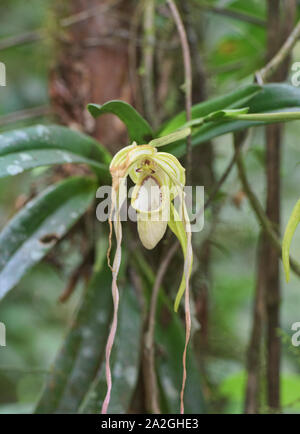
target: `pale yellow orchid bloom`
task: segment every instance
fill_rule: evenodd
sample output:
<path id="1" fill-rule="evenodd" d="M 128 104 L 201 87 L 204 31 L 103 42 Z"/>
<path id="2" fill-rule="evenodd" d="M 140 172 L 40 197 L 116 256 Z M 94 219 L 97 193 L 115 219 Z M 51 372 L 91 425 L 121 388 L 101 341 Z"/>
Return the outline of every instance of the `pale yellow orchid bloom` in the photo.
<path id="1" fill-rule="evenodd" d="M 145 248 L 153 249 L 163 237 L 168 225 L 180 242 L 184 256 L 184 264 L 183 277 L 175 301 L 175 310 L 177 311 L 182 297 L 185 291 L 186 323 L 186 342 L 183 357 L 183 380 L 181 394 L 181 412 L 183 412 L 183 398 L 186 376 L 186 354 L 191 325 L 189 303 L 189 281 L 192 265 L 192 256 L 191 231 L 189 219 L 184 199 L 185 170 L 175 156 L 165 152 L 158 152 L 156 148 L 186 137 L 190 134 L 190 127 L 164 137 L 153 140 L 148 145 L 139 145 L 135 143 L 120 150 L 111 161 L 110 170 L 112 177 L 112 205 L 110 219 L 110 247 L 111 245 L 112 221 L 113 212 L 115 215 L 113 220 L 117 244 L 116 253 L 111 267 L 113 276 L 112 287 L 114 306 L 114 315 L 106 349 L 106 373 L 108 389 L 102 408 L 102 413 L 106 413 L 109 403 L 112 383 L 109 363 L 111 350 L 116 332 L 119 297 L 117 282 L 117 278 L 121 261 L 121 251 L 122 229 L 120 215 L 120 208 L 125 198 L 120 194 L 128 176 L 129 176 L 135 185 L 131 199 L 131 204 L 137 213 L 137 225 L 139 237 Z M 179 198 L 180 207 L 177 211 L 172 200 Z M 109 246 L 108 257 L 110 253 Z"/>

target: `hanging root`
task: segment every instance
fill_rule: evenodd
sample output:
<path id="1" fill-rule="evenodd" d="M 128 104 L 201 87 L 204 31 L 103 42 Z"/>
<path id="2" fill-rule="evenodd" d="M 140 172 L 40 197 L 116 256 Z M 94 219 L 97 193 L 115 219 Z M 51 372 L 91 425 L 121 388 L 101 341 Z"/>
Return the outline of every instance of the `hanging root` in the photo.
<path id="1" fill-rule="evenodd" d="M 111 396 L 112 380 L 111 378 L 110 359 L 111 352 L 113 345 L 117 328 L 117 320 L 119 300 L 119 295 L 118 288 L 116 282 L 113 282 L 113 286 L 112 290 L 113 294 L 114 312 L 112 324 L 106 347 L 106 371 L 107 391 L 102 407 L 101 413 L 106 415 Z"/>
<path id="2" fill-rule="evenodd" d="M 117 242 L 117 246 L 112 269 L 113 280 L 112 281 L 112 292 L 114 313 L 113 314 L 113 319 L 106 347 L 106 365 L 105 363 L 106 370 L 107 392 L 103 403 L 101 413 L 106 415 L 108 408 L 109 404 L 111 395 L 112 381 L 111 377 L 110 360 L 111 353 L 116 333 L 117 327 L 118 315 L 119 297 L 119 293 L 117 283 L 117 279 L 121 261 L 121 252 L 122 230 L 119 212 L 116 207 L 117 219 L 114 226 Z M 111 239 L 110 244 L 111 246 Z"/>

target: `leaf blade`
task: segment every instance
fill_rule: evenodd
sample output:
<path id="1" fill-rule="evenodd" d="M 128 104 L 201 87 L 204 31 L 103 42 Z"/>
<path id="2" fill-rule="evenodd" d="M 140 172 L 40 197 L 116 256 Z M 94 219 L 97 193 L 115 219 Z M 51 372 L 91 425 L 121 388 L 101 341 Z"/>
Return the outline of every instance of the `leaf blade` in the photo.
<path id="1" fill-rule="evenodd" d="M 142 312 L 135 293 L 131 286 L 126 286 L 122 289 L 120 302 L 119 323 L 114 346 L 111 364 L 113 384 L 110 402 L 108 410 L 109 413 L 120 414 L 128 412 L 138 375 L 139 370 L 140 350 L 140 346 L 142 330 Z M 82 413 L 97 413 L 101 407 L 105 394 L 106 389 L 105 366 L 103 365 L 95 382 L 91 386 L 81 410 Z"/>
<path id="2" fill-rule="evenodd" d="M 109 269 L 101 263 L 95 269 L 87 289 L 82 296 L 79 308 L 71 324 L 68 332 L 61 349 L 58 354 L 55 361 L 50 374 L 47 379 L 45 387 L 41 397 L 37 405 L 35 412 L 44 414 L 61 413 L 77 413 L 79 408 L 103 358 L 105 346 L 112 310 L 111 283 L 111 274 Z"/>
<path id="3" fill-rule="evenodd" d="M 131 142 L 135 141 L 139 144 L 145 144 L 153 138 L 153 133 L 152 129 L 146 120 L 129 104 L 123 101 L 119 100 L 112 100 L 102 105 L 94 104 L 88 104 L 88 109 L 92 116 L 96 118 L 104 114 L 109 113 L 118 116 L 121 121 L 124 122 L 128 130 L 129 135 Z"/>
<path id="4" fill-rule="evenodd" d="M 249 114 L 254 113 L 264 113 L 280 111 L 287 111 L 300 110 L 300 89 L 287 84 L 277 83 L 272 84 L 267 84 L 263 86 L 261 91 L 254 94 L 246 101 L 249 108 Z M 272 123 L 272 122 L 237 120 L 219 120 L 219 121 L 208 123 L 201 126 L 192 132 L 192 147 L 197 146 L 212 139 L 221 135 L 238 131 L 251 127 L 260 126 Z M 174 144 L 167 145 L 165 151 L 173 154 L 178 158 L 184 155 L 186 151 L 186 145 L 182 140 Z M 238 101 L 234 108 L 240 108 L 245 105 L 245 101 Z"/>
<path id="5" fill-rule="evenodd" d="M 13 218 L 3 230 L 0 235 L 0 249 L 1 253 L 0 270 L 0 300 L 11 289 L 15 286 L 26 272 L 30 268 L 41 260 L 56 243 L 70 228 L 87 209 L 89 206 L 96 190 L 96 186 L 93 180 L 86 178 L 77 177 L 68 179 L 48 188 L 48 189 L 31 201 L 17 214 Z M 45 239 L 51 240 L 44 243 Z"/>
<path id="6" fill-rule="evenodd" d="M 238 90 L 232 92 L 220 97 L 213 98 L 207 101 L 197 104 L 192 107 L 192 119 L 201 118 L 206 116 L 213 112 L 228 108 L 236 108 L 237 105 L 241 106 L 247 102 L 251 98 L 262 90 L 260 86 L 256 85 L 250 85 Z M 168 134 L 185 125 L 186 121 L 186 117 L 185 112 L 181 112 L 174 118 L 160 131 L 159 136 L 163 136 Z"/>
<path id="7" fill-rule="evenodd" d="M 79 132 L 60 126 L 53 125 L 49 126 L 38 125 L 36 126 L 2 133 L 0 136 L 0 177 L 16 175 L 32 168 L 51 164 L 80 163 L 88 164 L 104 178 L 108 180 L 109 176 L 108 168 L 111 158 L 110 154 L 97 142 L 92 138 Z"/>

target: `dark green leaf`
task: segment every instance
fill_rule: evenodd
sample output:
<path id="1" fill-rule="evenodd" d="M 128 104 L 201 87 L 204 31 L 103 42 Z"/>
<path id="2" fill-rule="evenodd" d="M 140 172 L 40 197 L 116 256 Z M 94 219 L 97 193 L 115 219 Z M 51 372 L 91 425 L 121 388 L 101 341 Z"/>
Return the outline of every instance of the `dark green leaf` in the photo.
<path id="1" fill-rule="evenodd" d="M 111 364 L 113 385 L 110 404 L 108 409 L 109 413 L 120 414 L 127 413 L 131 402 L 133 392 L 135 388 L 139 369 L 139 356 L 142 326 L 142 317 L 140 305 L 132 287 L 127 286 L 122 290 L 120 301 L 119 323 L 112 355 Z M 87 396 L 81 411 L 85 413 L 96 413 L 100 411 L 106 391 L 105 367 L 104 363 L 99 373 Z"/>
<path id="2" fill-rule="evenodd" d="M 149 142 L 153 137 L 153 132 L 150 126 L 146 120 L 130 105 L 126 102 L 117 100 L 113 100 L 106 103 L 102 105 L 92 104 L 88 104 L 88 109 L 92 115 L 96 118 L 101 115 L 106 113 L 110 113 L 114 114 L 120 118 L 125 124 L 128 130 L 129 136 L 131 142 L 135 141 L 139 144 L 145 144 Z"/>
<path id="3" fill-rule="evenodd" d="M 213 112 L 229 108 L 243 107 L 253 96 L 261 91 L 261 87 L 257 85 L 250 85 L 220 97 L 210 99 L 210 100 L 194 105 L 192 109 L 192 119 L 201 118 L 206 116 Z M 181 112 L 166 125 L 160 132 L 159 136 L 163 136 L 169 134 L 174 131 L 183 126 L 186 122 L 186 117 L 185 112 Z"/>
<path id="4" fill-rule="evenodd" d="M 95 194 L 96 186 L 95 182 L 87 178 L 76 177 L 68 179 L 50 187 L 40 195 L 28 203 L 8 224 L 3 230 L 0 235 L 0 249 L 1 253 L 0 264 L 0 299 L 16 285 L 27 270 L 42 259 L 55 244 L 57 240 L 63 237 L 74 223 L 82 216 L 90 205 Z"/>
<path id="5" fill-rule="evenodd" d="M 110 321 L 112 310 L 111 281 L 111 272 L 106 265 L 102 266 L 96 268 L 86 292 L 83 294 L 81 304 L 75 317 L 61 349 L 57 357 L 36 410 L 37 413 L 77 413 L 80 405 L 92 382 L 95 377 L 103 358 Z M 99 401 L 97 409 L 99 413 L 100 405 Z"/>
<path id="6" fill-rule="evenodd" d="M 300 89 L 294 87 L 287 84 L 268 84 L 263 86 L 262 91 L 253 96 L 254 97 L 247 101 L 247 105 L 249 108 L 249 113 L 263 113 L 281 111 L 287 111 L 300 110 Z M 222 120 L 206 124 L 194 130 L 192 137 L 192 145 L 196 146 L 221 135 L 237 131 L 254 126 L 269 124 L 270 122 L 239 120 Z M 165 151 L 170 152 L 179 157 L 185 154 L 186 149 L 186 145 L 184 141 L 180 141 L 175 144 L 167 145 Z M 239 105 L 244 107 L 244 102 Z"/>
<path id="7" fill-rule="evenodd" d="M 165 301 L 165 298 L 161 293 L 160 298 L 160 312 L 158 316 L 159 319 L 156 326 L 156 341 L 160 350 L 159 355 L 156 356 L 157 364 L 158 374 L 162 392 L 167 406 L 166 411 L 173 414 L 178 413 L 180 408 L 180 393 L 182 382 L 182 355 L 184 347 L 185 337 L 184 327 L 178 315 Z M 192 343 L 190 342 L 187 360 L 187 380 L 185 390 L 185 413 L 189 413 L 200 414 L 205 412 L 204 400 L 202 391 L 203 387 L 201 380 L 201 374 L 196 362 L 195 356 L 192 350 Z"/>
<path id="8" fill-rule="evenodd" d="M 109 180 L 108 164 L 111 158 L 109 154 L 100 144 L 90 137 L 86 135 L 61 126 L 47 126 L 40 125 L 36 126 L 7 132 L 0 134 L 0 178 L 7 176 L 19 174 L 25 170 L 31 169 L 35 167 L 55 164 L 72 163 L 84 163 L 89 165 L 100 175 L 103 180 Z"/>

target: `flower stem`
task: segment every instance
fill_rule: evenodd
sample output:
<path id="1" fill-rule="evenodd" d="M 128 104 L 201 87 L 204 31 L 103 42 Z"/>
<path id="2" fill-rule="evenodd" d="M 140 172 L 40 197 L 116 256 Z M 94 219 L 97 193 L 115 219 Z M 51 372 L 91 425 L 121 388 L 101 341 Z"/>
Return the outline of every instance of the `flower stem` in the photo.
<path id="1" fill-rule="evenodd" d="M 293 120 L 300 120 L 300 111 L 295 111 L 291 112 L 260 113 L 241 114 L 232 116 L 231 119 L 243 120 L 256 121 L 276 121 L 281 122 Z"/>

